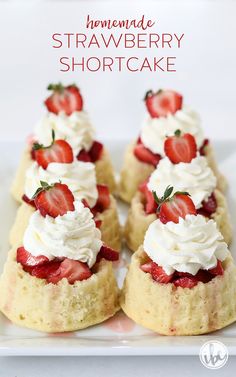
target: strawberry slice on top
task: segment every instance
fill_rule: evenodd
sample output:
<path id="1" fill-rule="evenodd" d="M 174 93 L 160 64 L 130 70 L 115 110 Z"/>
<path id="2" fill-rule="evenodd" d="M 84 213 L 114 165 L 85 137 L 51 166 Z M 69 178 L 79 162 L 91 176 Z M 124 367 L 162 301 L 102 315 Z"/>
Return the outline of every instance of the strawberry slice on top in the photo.
<path id="1" fill-rule="evenodd" d="M 185 163 L 189 163 L 196 157 L 197 153 L 197 147 L 195 139 L 191 134 L 187 133 L 183 135 L 181 135 L 181 131 L 177 129 L 174 136 L 169 137 L 165 140 L 164 147 L 165 153 L 172 163 L 177 164 L 181 162 Z"/>
<path id="2" fill-rule="evenodd" d="M 165 117 L 169 114 L 174 114 L 179 110 L 183 107 L 182 106 L 183 99 L 182 95 L 172 90 L 160 90 L 156 93 L 151 90 L 149 90 L 146 94 L 144 99 L 146 104 L 147 109 L 152 118 Z"/>
<path id="3" fill-rule="evenodd" d="M 163 197 L 159 199 L 154 191 L 153 195 L 158 205 L 159 217 L 160 221 L 165 224 L 170 221 L 177 223 L 179 222 L 179 218 L 185 218 L 187 214 L 196 215 L 197 213 L 195 206 L 192 200 L 187 192 L 177 192 L 172 195 L 173 187 L 168 186 L 165 191 Z"/>
<path id="4" fill-rule="evenodd" d="M 50 84 L 47 89 L 53 92 L 45 101 L 45 104 L 49 112 L 57 114 L 61 111 L 64 111 L 66 115 L 70 115 L 76 111 L 81 111 L 83 108 L 83 100 L 78 87 L 74 84 L 68 86 L 64 86 L 60 83 L 56 84 Z"/>
<path id="5" fill-rule="evenodd" d="M 52 134 L 52 143 L 48 146 L 43 146 L 42 144 L 34 143 L 32 149 L 34 152 L 34 159 L 37 161 L 38 165 L 42 166 L 45 169 L 47 169 L 48 165 L 53 162 L 62 163 L 72 163 L 73 161 L 73 151 L 70 145 L 64 140 L 55 140 L 55 133 L 53 129 Z"/>
<path id="6" fill-rule="evenodd" d="M 73 211 L 75 209 L 74 204 L 74 197 L 72 193 L 69 189 L 67 185 L 60 183 L 56 183 L 52 185 L 48 185 L 48 183 L 41 181 L 41 187 L 37 189 L 37 190 L 33 197 L 35 204 L 36 208 L 40 211 L 41 215 L 45 217 L 47 215 L 55 218 L 60 215 L 61 216 L 65 214 L 69 211 Z"/>

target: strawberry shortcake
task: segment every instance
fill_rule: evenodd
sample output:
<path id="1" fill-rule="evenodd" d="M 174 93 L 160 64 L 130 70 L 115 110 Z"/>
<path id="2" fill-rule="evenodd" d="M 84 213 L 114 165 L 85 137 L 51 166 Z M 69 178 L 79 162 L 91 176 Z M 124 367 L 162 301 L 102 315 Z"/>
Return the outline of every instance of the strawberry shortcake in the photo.
<path id="1" fill-rule="evenodd" d="M 73 156 L 79 161 L 95 163 L 97 180 L 99 184 L 106 184 L 112 193 L 116 190 L 116 186 L 113 169 L 110 158 L 107 151 L 101 143 L 95 140 L 95 133 L 87 114 L 83 109 L 83 100 L 80 92 L 76 85 L 72 85 L 65 87 L 60 83 L 55 85 L 49 85 L 48 89 L 53 92 L 45 101 L 48 112 L 39 122 L 36 126 L 34 133 L 29 139 L 27 147 L 23 154 L 22 158 L 11 189 L 12 194 L 15 199 L 20 202 L 22 197 L 24 187 L 26 170 L 30 167 L 35 160 L 35 144 L 47 146 L 51 144 L 51 139 L 52 131 L 54 131 L 56 139 L 65 140 L 71 147 L 73 152 Z M 44 153 L 43 157 L 46 163 L 50 160 L 52 153 L 55 158 L 61 156 L 61 146 L 57 145 L 54 149 Z M 64 158 L 69 158 L 66 154 Z"/>
<path id="2" fill-rule="evenodd" d="M 24 192 L 22 198 L 22 204 L 18 210 L 14 224 L 10 233 L 10 244 L 17 247 L 22 241 L 23 235 L 32 214 L 36 209 L 34 197 L 38 187 L 45 188 L 55 182 L 61 182 L 67 185 L 72 192 L 76 200 L 82 200 L 86 206 L 90 208 L 94 216 L 95 221 L 101 232 L 103 241 L 106 245 L 119 250 L 121 246 L 120 235 L 120 228 L 117 210 L 116 201 L 110 193 L 108 186 L 97 184 L 96 179 L 95 165 L 93 163 L 80 161 L 74 158 L 72 149 L 68 142 L 64 140 L 55 140 L 55 136 L 53 131 L 51 144 L 46 147 L 41 144 L 35 143 L 33 146 L 35 160 L 27 170 L 25 175 Z"/>
<path id="3" fill-rule="evenodd" d="M 207 220 L 205 216 L 198 214 L 194 204 L 190 197 L 184 193 L 177 193 L 169 199 L 163 198 L 159 210 L 159 218 L 152 222 L 145 235 L 144 242 L 133 255 L 125 281 L 121 299 L 121 307 L 130 318 L 139 324 L 161 334 L 168 335 L 199 335 L 220 329 L 236 321 L 236 269 L 227 246 L 214 220 Z"/>
<path id="4" fill-rule="evenodd" d="M 114 250 L 106 246 L 101 240 L 101 234 L 95 223 L 92 212 L 79 200 L 75 200 L 73 193 L 69 190 L 68 186 L 62 183 L 57 183 L 51 186 L 44 184 L 40 187 L 35 196 L 36 211 L 31 214 L 28 225 L 25 230 L 21 244 L 12 248 L 8 256 L 0 282 L 1 295 L 0 300 L 0 309 L 13 323 L 30 328 L 48 332 L 60 332 L 78 330 L 101 322 L 114 315 L 119 308 L 118 297 L 118 289 L 112 267 L 112 261 L 118 260 L 119 254 Z"/>
<path id="5" fill-rule="evenodd" d="M 132 200 L 124 232 L 125 237 L 127 244 L 133 252 L 143 243 L 144 236 L 148 227 L 158 216 L 158 208 L 160 200 L 169 198 L 171 190 L 170 186 L 165 192 L 167 185 L 174 186 L 179 192 L 188 192 L 191 196 L 197 211 L 208 219 L 210 218 L 215 220 L 219 229 L 223 235 L 225 241 L 228 245 L 232 238 L 232 230 L 226 200 L 222 192 L 217 189 L 217 180 L 212 169 L 209 167 L 207 158 L 197 151 L 197 145 L 194 137 L 190 134 L 183 134 L 178 130 L 175 135 L 167 138 L 164 143 L 164 151 L 165 155 L 147 180 L 139 186 L 139 190 L 135 195 Z M 175 208 L 171 201 L 168 204 L 174 220 L 178 214 L 178 210 L 182 211 L 186 203 L 181 203 L 180 208 Z"/>
<path id="6" fill-rule="evenodd" d="M 164 155 L 164 143 L 166 136 L 172 136 L 177 129 L 186 133 L 190 133 L 195 137 L 199 153 L 207 158 L 209 164 L 217 178 L 217 187 L 223 192 L 226 187 L 226 183 L 225 179 L 219 172 L 216 164 L 213 150 L 209 140 L 204 138 L 203 132 L 201 128 L 199 117 L 192 109 L 184 105 L 182 96 L 178 93 L 172 90 L 160 90 L 156 93 L 148 91 L 145 97 L 145 103 L 148 112 L 143 123 L 140 135 L 137 141 L 128 146 L 125 156 L 120 180 L 119 193 L 121 198 L 130 204 L 132 198 L 137 191 L 139 184 L 149 177 Z"/>

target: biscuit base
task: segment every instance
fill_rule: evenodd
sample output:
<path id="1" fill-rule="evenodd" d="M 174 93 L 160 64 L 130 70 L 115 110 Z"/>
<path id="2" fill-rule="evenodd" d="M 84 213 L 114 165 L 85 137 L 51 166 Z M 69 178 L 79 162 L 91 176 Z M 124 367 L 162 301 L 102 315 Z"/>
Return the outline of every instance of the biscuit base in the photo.
<path id="1" fill-rule="evenodd" d="M 111 202 L 110 207 L 101 213 L 100 212 L 96 218 L 102 221 L 100 229 L 101 233 L 101 237 L 104 244 L 118 251 L 121 249 L 121 230 L 119 222 L 117 208 L 115 199 L 110 195 Z M 23 241 L 24 233 L 28 225 L 30 217 L 34 212 L 35 208 L 27 203 L 23 202 L 17 211 L 15 221 L 11 229 L 9 239 L 10 246 L 17 247 L 21 246 Z"/>
<path id="2" fill-rule="evenodd" d="M 25 177 L 27 169 L 32 165 L 32 161 L 29 149 L 25 149 L 20 160 L 19 166 L 18 168 L 10 190 L 13 197 L 17 202 L 22 203 L 22 197 L 24 193 Z M 115 193 L 116 189 L 116 184 L 114 176 L 113 169 L 110 157 L 107 151 L 104 148 L 102 158 L 95 163 L 95 166 L 97 181 L 98 184 L 105 184 L 108 186 L 111 193 Z"/>
<path id="3" fill-rule="evenodd" d="M 133 254 L 122 292 L 121 299 L 121 306 L 126 315 L 140 325 L 163 335 L 198 335 L 208 333 L 223 328 L 232 323 L 236 320 L 236 268 L 230 255 L 223 263 L 224 271 L 224 276 L 217 276 L 207 283 L 200 282 L 194 287 L 190 289 L 189 288 L 175 287 L 173 283 L 161 284 L 154 281 L 149 273 L 145 273 L 140 269 L 140 265 L 146 262 L 147 258 L 142 246 Z"/>
<path id="4" fill-rule="evenodd" d="M 124 229 L 124 235 L 126 242 L 128 246 L 132 251 L 136 251 L 141 244 L 143 243 L 145 234 L 150 224 L 157 219 L 155 214 L 146 215 L 144 208 L 144 197 L 141 192 L 137 192 L 133 199 L 132 198 L 131 206 L 128 213 L 128 217 Z M 211 218 L 215 220 L 219 229 L 223 236 L 226 243 L 229 244 L 232 240 L 232 228 L 227 204 L 226 200 L 224 196 L 219 190 L 215 190 L 215 195 L 217 202 L 217 209 Z"/>
<path id="5" fill-rule="evenodd" d="M 156 168 L 150 164 L 144 163 L 138 160 L 135 156 L 133 152 L 135 143 L 131 143 L 128 147 L 125 154 L 123 167 L 121 171 L 119 187 L 119 195 L 121 199 L 128 203 L 130 203 L 133 197 L 137 191 L 140 184 L 144 182 L 151 174 Z M 217 188 L 224 193 L 227 187 L 227 182 L 224 176 L 220 173 L 216 163 L 214 151 L 211 145 L 207 145 L 205 149 L 205 155 L 208 161 L 209 165 L 213 171 L 217 179 Z"/>
<path id="6" fill-rule="evenodd" d="M 107 261 L 103 260 L 97 265 L 97 270 L 89 279 L 82 281 L 77 281 L 71 286 L 65 278 L 56 284 L 48 284 L 46 280 L 37 278 L 24 271 L 21 264 L 17 263 L 15 259 L 16 252 L 13 248 L 9 254 L 3 273 L 0 279 L 0 309 L 14 324 L 45 332 L 60 332 L 80 330 L 104 321 L 115 314 L 119 309 L 119 292 L 112 268 L 112 263 Z"/>

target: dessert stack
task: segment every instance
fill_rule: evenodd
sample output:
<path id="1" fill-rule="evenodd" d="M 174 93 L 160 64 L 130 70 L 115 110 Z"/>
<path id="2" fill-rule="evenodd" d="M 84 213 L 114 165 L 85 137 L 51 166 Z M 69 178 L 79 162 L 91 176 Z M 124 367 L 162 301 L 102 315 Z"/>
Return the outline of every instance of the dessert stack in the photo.
<path id="1" fill-rule="evenodd" d="M 64 87 L 60 84 L 48 86 L 53 92 L 45 102 L 48 112 L 38 124 L 32 137 L 24 153 L 11 190 L 13 196 L 20 205 L 10 236 L 11 248 L 0 281 L 2 293 L 0 300 L 0 309 L 13 323 L 31 328 L 48 332 L 60 332 L 78 330 L 101 322 L 114 315 L 119 308 L 119 292 L 111 263 L 119 259 L 120 239 L 120 228 L 115 199 L 111 194 L 116 188 L 110 157 L 101 143 L 94 140 L 94 132 L 87 114 L 83 109 L 83 100 L 79 89 L 74 85 Z"/>
<path id="2" fill-rule="evenodd" d="M 198 115 L 183 103 L 182 95 L 172 90 L 147 91 L 145 102 L 148 113 L 137 141 L 129 146 L 126 153 L 119 183 L 117 188 L 109 154 L 101 143 L 95 140 L 95 132 L 83 107 L 83 99 L 77 86 L 49 85 L 52 94 L 45 101 L 48 112 L 37 125 L 24 153 L 11 190 L 12 194 L 19 206 L 10 235 L 11 248 L 0 281 L 0 310 L 14 323 L 41 331 L 52 332 L 74 331 L 102 322 L 116 313 L 121 308 L 134 322 L 163 335 L 199 335 L 220 329 L 236 321 L 236 268 L 228 247 L 232 239 L 232 231 L 227 203 L 224 194 L 227 184 L 223 175 L 219 172 L 211 143 L 204 137 Z M 132 253 L 131 262 L 120 294 L 114 274 L 112 263 L 118 260 L 121 247 L 121 234 Z M 123 233 L 120 228 L 115 196 L 116 192 L 130 206 Z"/>

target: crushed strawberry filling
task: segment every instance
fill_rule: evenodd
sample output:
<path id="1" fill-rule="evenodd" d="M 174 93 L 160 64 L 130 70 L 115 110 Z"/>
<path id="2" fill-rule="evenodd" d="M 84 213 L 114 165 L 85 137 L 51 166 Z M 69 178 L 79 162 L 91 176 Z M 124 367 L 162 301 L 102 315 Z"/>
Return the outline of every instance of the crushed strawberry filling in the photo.
<path id="1" fill-rule="evenodd" d="M 93 273 L 86 263 L 85 263 L 67 258 L 55 258 L 51 261 L 46 257 L 42 255 L 35 257 L 30 253 L 22 246 L 17 249 L 16 258 L 17 263 L 21 264 L 25 272 L 28 272 L 29 274 L 38 278 L 45 279 L 49 283 L 57 284 L 61 279 L 66 278 L 69 284 L 73 284 L 77 281 L 87 280 Z M 102 258 L 103 258 L 109 261 L 115 261 L 119 259 L 119 253 L 116 251 L 104 245 L 103 245 L 98 253 L 96 263 L 99 263 Z"/>
<path id="2" fill-rule="evenodd" d="M 217 265 L 215 268 L 208 270 L 199 270 L 196 275 L 192 275 L 188 273 L 181 272 L 175 271 L 172 275 L 167 275 L 163 268 L 154 262 L 150 260 L 146 263 L 141 265 L 140 268 L 143 272 L 151 274 L 153 280 L 159 283 L 164 284 L 173 283 L 177 287 L 188 288 L 192 288 L 200 282 L 207 283 L 212 280 L 216 276 L 223 275 L 224 271 L 221 260 L 217 260 Z"/>

